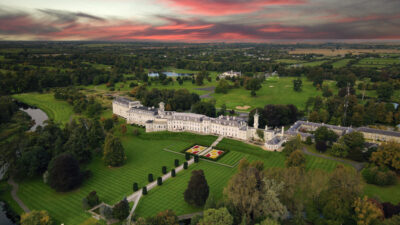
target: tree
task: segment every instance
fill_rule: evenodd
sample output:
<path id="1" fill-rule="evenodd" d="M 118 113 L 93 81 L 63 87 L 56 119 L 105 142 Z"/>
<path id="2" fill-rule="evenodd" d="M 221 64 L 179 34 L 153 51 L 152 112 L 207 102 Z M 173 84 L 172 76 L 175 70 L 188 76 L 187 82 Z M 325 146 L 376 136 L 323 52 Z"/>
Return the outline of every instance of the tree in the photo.
<path id="1" fill-rule="evenodd" d="M 112 129 L 114 125 L 114 121 L 110 118 L 108 118 L 104 120 L 104 129 L 108 131 Z"/>
<path id="2" fill-rule="evenodd" d="M 352 132 L 350 133 L 345 135 L 340 138 L 343 139 L 344 144 L 348 147 L 349 151 L 348 150 L 348 155 L 347 157 L 353 160 L 359 161 L 363 161 L 364 159 L 363 154 L 362 152 L 364 148 L 365 140 L 363 134 L 360 132 Z"/>
<path id="3" fill-rule="evenodd" d="M 166 210 L 158 213 L 154 218 L 150 218 L 147 220 L 148 224 L 155 225 L 178 225 L 179 223 L 178 217 L 176 215 L 172 210 Z"/>
<path id="4" fill-rule="evenodd" d="M 21 217 L 20 221 L 21 225 L 49 225 L 53 224 L 53 222 L 50 216 L 47 211 L 41 210 L 43 211 L 38 211 L 34 210 L 30 212 L 22 214 Z"/>
<path id="5" fill-rule="evenodd" d="M 194 113 L 201 114 L 211 117 L 215 117 L 216 115 L 216 110 L 215 105 L 209 102 L 198 102 L 192 106 L 192 110 L 190 110 Z"/>
<path id="6" fill-rule="evenodd" d="M 128 216 L 130 212 L 129 208 L 129 204 L 126 198 L 125 198 L 122 200 L 114 206 L 113 211 L 112 213 L 114 218 L 121 220 L 123 220 L 128 217 Z"/>
<path id="7" fill-rule="evenodd" d="M 386 101 L 390 100 L 394 92 L 394 88 L 393 88 L 392 84 L 386 82 L 379 85 L 377 90 L 376 91 L 378 95 L 378 98 Z"/>
<path id="8" fill-rule="evenodd" d="M 209 187 L 205 178 L 205 176 L 203 170 L 194 170 L 193 172 L 192 170 L 192 175 L 187 188 L 184 193 L 184 198 L 187 203 L 192 205 L 199 206 L 204 206 L 209 194 Z"/>
<path id="9" fill-rule="evenodd" d="M 262 130 L 257 129 L 256 132 L 257 136 L 262 140 L 264 140 L 264 131 Z"/>
<path id="10" fill-rule="evenodd" d="M 294 79 L 293 82 L 293 90 L 297 92 L 301 92 L 302 90 L 302 81 L 299 77 L 298 79 Z"/>
<path id="11" fill-rule="evenodd" d="M 180 159 L 175 159 L 174 163 L 175 167 L 178 167 L 180 165 L 179 160 Z"/>
<path id="12" fill-rule="evenodd" d="M 302 146 L 301 145 L 301 139 L 298 135 L 298 137 L 292 139 L 286 142 L 284 147 L 282 151 L 285 155 L 287 157 L 289 157 L 294 151 L 299 150 L 300 150 Z"/>
<path id="13" fill-rule="evenodd" d="M 323 85 L 322 88 L 322 96 L 327 98 L 332 96 L 333 94 L 332 90 L 330 89 L 328 85 Z"/>
<path id="14" fill-rule="evenodd" d="M 217 87 L 215 89 L 215 93 L 221 93 L 226 94 L 228 91 L 230 87 L 228 81 L 224 79 L 223 79 L 219 81 Z"/>
<path id="15" fill-rule="evenodd" d="M 227 197 L 227 201 L 233 208 L 239 218 L 246 220 L 251 223 L 261 218 L 268 216 L 280 218 L 286 217 L 287 211 L 286 207 L 281 204 L 278 197 L 283 187 L 283 183 L 278 183 L 273 180 L 264 179 L 264 173 L 258 169 L 252 166 L 245 161 L 241 161 L 241 165 L 238 173 L 233 176 L 228 183 L 227 187 L 224 189 L 224 193 Z"/>
<path id="16" fill-rule="evenodd" d="M 342 138 L 340 138 L 339 141 L 333 144 L 331 149 L 329 151 L 330 154 L 334 156 L 343 158 L 347 157 L 348 153 L 349 153 L 349 149 L 347 145 L 344 142 Z"/>
<path id="17" fill-rule="evenodd" d="M 222 208 L 218 209 L 209 209 L 204 211 L 203 215 L 203 219 L 200 220 L 198 224 L 201 225 L 232 225 L 233 223 L 233 217 L 232 217 L 227 209 L 228 208 Z"/>
<path id="18" fill-rule="evenodd" d="M 148 182 L 153 182 L 154 181 L 153 176 L 154 175 L 150 173 L 149 175 L 148 173 Z"/>
<path id="19" fill-rule="evenodd" d="M 380 224 L 384 217 L 382 211 L 377 207 L 376 207 L 374 203 L 368 200 L 367 196 L 363 196 L 365 197 L 363 198 L 358 197 L 354 202 L 353 205 L 354 208 L 357 225 L 369 225 Z"/>
<path id="20" fill-rule="evenodd" d="M 88 201 L 88 204 L 92 207 L 93 207 L 99 204 L 100 202 L 99 198 L 96 191 L 92 191 L 92 193 L 91 191 L 87 197 L 86 197 Z"/>
<path id="21" fill-rule="evenodd" d="M 278 222 L 275 220 L 268 218 L 264 219 L 266 220 L 261 221 L 259 225 L 280 225 L 279 222 Z"/>
<path id="22" fill-rule="evenodd" d="M 78 187 L 82 183 L 83 177 L 80 170 L 78 162 L 71 154 L 65 153 L 56 157 L 50 162 L 48 172 L 49 170 L 49 179 L 48 177 L 50 187 L 51 187 L 57 191 L 62 192 L 66 192 Z"/>
<path id="23" fill-rule="evenodd" d="M 133 184 L 133 192 L 134 192 L 138 191 L 139 187 L 138 188 L 138 184 L 139 183 L 135 182 Z"/>
<path id="24" fill-rule="evenodd" d="M 400 171 L 400 144 L 398 143 L 391 142 L 387 143 L 383 143 L 383 144 L 379 146 L 378 151 L 372 153 L 371 158 L 370 160 L 376 164 L 380 166 L 386 166 L 393 170 L 398 171 Z"/>
<path id="25" fill-rule="evenodd" d="M 126 133 L 127 129 L 126 124 L 121 124 L 121 133 L 124 134 Z"/>
<path id="26" fill-rule="evenodd" d="M 285 165 L 286 163 L 286 167 L 298 167 L 304 169 L 305 169 L 306 163 L 306 159 L 302 152 L 299 150 L 295 150 L 297 151 L 292 152 L 286 160 Z"/>
<path id="27" fill-rule="evenodd" d="M 157 185 L 160 186 L 161 186 L 163 181 L 162 182 L 162 177 L 158 177 L 157 180 Z"/>
<path id="28" fill-rule="evenodd" d="M 110 209 L 110 207 L 106 205 L 102 205 L 99 210 L 100 215 L 107 219 L 107 220 L 112 218 L 113 214 L 113 211 L 111 207 Z"/>
<path id="29" fill-rule="evenodd" d="M 331 175 L 328 182 L 328 186 L 326 190 L 321 193 L 321 202 L 323 205 L 322 212 L 325 218 L 336 223 L 348 223 L 351 219 L 352 205 L 354 201 L 360 194 L 362 190 L 361 180 L 359 174 L 353 168 L 345 167 L 342 165 L 338 165 Z"/>
<path id="30" fill-rule="evenodd" d="M 106 165 L 108 166 L 117 167 L 123 165 L 126 159 L 124 149 L 120 140 L 112 135 L 113 134 L 109 134 L 106 138 L 104 146 L 103 159 Z"/>
<path id="31" fill-rule="evenodd" d="M 175 169 L 172 169 L 171 172 L 171 177 L 175 177 L 176 176 L 176 172 Z"/>

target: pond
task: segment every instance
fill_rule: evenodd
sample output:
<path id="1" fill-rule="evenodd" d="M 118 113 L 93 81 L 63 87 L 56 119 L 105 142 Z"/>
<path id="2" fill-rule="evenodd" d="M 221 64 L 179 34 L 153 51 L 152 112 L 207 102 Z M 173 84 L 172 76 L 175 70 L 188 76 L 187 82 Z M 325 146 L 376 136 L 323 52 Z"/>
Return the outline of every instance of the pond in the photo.
<path id="1" fill-rule="evenodd" d="M 182 73 L 168 72 L 161 72 L 164 74 L 168 77 L 172 77 L 185 76 L 192 76 L 193 74 L 186 73 Z M 147 76 L 152 77 L 157 77 L 160 75 L 156 72 L 151 72 L 147 74 L 149 75 Z"/>
<path id="2" fill-rule="evenodd" d="M 3 202 L 0 202 L 0 224 L 3 225 L 15 225 L 15 223 L 7 217 L 4 207 L 5 206 Z"/>
<path id="3" fill-rule="evenodd" d="M 46 113 L 40 109 L 37 108 L 20 102 L 18 102 L 18 105 L 20 110 L 26 112 L 32 119 L 35 123 L 34 124 L 30 129 L 30 131 L 35 131 L 38 126 L 44 126 L 44 122 L 49 119 Z"/>

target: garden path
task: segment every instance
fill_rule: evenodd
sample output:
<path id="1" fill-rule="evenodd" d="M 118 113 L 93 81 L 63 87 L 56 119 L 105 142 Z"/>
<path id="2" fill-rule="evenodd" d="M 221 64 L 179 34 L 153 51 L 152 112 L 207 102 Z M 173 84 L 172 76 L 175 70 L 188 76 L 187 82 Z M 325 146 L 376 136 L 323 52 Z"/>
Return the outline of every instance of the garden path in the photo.
<path id="1" fill-rule="evenodd" d="M 18 190 L 19 186 L 11 177 L 8 181 L 8 185 L 9 183 L 12 187 L 12 189 L 11 193 L 12 197 L 17 204 L 25 211 L 23 212 L 29 213 L 30 211 L 29 209 L 17 195 Z"/>

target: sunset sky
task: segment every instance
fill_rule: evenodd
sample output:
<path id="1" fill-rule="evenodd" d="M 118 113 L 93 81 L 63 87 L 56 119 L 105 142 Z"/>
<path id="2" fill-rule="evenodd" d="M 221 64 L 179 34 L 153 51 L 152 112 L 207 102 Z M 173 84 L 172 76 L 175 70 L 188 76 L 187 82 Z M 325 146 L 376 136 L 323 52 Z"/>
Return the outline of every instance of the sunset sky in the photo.
<path id="1" fill-rule="evenodd" d="M 400 40 L 400 0 L 197 0 L 193 1 L 189 0 L 0 0 L 0 40 L 98 40 L 121 41 L 167 41 L 190 42 L 260 42 L 302 40 Z"/>

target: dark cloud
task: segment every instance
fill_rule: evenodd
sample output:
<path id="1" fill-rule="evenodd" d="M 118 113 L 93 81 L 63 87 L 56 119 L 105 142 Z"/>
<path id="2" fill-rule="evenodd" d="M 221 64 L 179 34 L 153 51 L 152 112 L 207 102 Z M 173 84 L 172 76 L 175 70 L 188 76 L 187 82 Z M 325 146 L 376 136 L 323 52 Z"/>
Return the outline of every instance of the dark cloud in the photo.
<path id="1" fill-rule="evenodd" d="M 88 40 L 148 40 L 171 41 L 252 41 L 320 39 L 320 40 L 349 39 L 400 39 L 400 13 L 386 5 L 379 8 L 379 4 L 363 0 L 355 0 L 351 3 L 342 3 L 335 1 L 338 5 L 331 3 L 326 3 L 327 0 L 310 0 L 308 4 L 297 7 L 282 8 L 281 6 L 269 9 L 265 11 L 245 15 L 234 15 L 217 18 L 213 17 L 180 17 L 168 15 L 151 15 L 159 21 L 164 21 L 163 25 L 155 25 L 148 22 L 105 18 L 80 12 L 70 12 L 57 10 L 41 9 L 31 13 L 20 11 L 13 11 L 0 9 L 0 38 L 7 39 L 7 35 L 28 35 L 38 39 L 61 40 L 77 39 Z M 365 11 L 351 14 L 348 8 L 339 11 L 340 7 L 354 7 L 355 3 L 360 4 L 365 3 L 359 8 Z M 391 1 L 392 6 L 400 5 L 397 1 L 382 0 L 388 5 Z M 321 10 L 315 10 L 322 3 Z M 368 8 L 376 6 L 375 10 Z M 313 8 L 316 13 L 310 13 Z M 386 9 L 387 13 L 381 13 Z M 312 8 L 311 4 L 316 4 Z"/>

